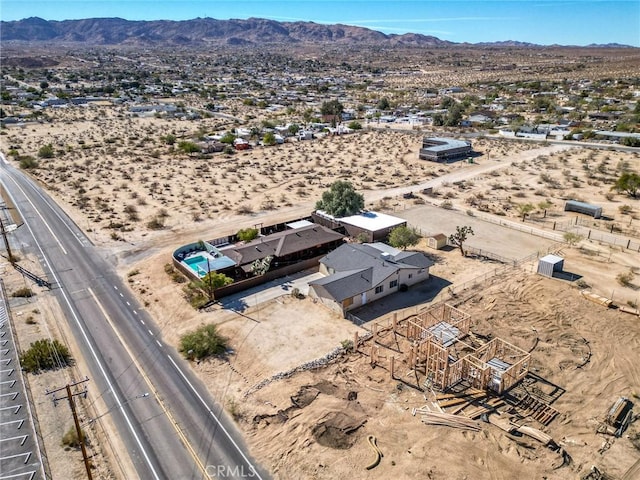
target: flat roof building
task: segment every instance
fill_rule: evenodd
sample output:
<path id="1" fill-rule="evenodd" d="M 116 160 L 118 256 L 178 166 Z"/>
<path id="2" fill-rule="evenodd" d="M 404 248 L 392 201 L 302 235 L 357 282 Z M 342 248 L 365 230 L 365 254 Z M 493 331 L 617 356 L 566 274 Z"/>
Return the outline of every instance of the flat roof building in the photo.
<path id="1" fill-rule="evenodd" d="M 449 138 L 439 137 L 425 137 L 419 153 L 419 159 L 439 162 L 469 156 L 473 150 L 469 141 L 463 141 Z"/>

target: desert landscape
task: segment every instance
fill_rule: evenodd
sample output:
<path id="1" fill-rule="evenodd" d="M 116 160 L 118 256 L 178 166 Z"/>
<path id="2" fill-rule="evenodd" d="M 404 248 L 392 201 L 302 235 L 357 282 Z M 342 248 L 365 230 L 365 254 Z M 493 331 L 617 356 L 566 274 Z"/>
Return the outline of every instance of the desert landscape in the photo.
<path id="1" fill-rule="evenodd" d="M 132 114 L 130 106 L 108 101 L 38 110 L 38 114 L 0 129 L 0 148 L 9 163 L 21 168 L 46 189 L 112 264 L 159 327 L 163 342 L 177 349 L 182 335 L 212 322 L 229 341 L 229 354 L 191 363 L 192 368 L 241 429 L 255 458 L 277 478 L 378 478 L 487 479 L 532 478 L 593 480 L 615 478 L 632 479 L 640 458 L 640 429 L 636 416 L 620 438 L 603 431 L 606 414 L 620 397 L 640 401 L 640 369 L 635 361 L 640 342 L 638 307 L 640 286 L 640 205 L 637 197 L 614 187 L 621 174 L 640 171 L 639 150 L 599 138 L 534 140 L 502 137 L 496 125 L 466 128 L 424 123 L 386 125 L 357 107 L 361 101 L 372 107 L 386 94 L 399 111 L 402 103 L 424 102 L 434 110 L 448 93 L 427 101 L 419 96 L 432 89 L 461 84 L 469 91 L 451 96 L 471 113 L 492 90 L 488 83 L 509 80 L 528 92 L 527 77 L 565 85 L 564 76 L 592 78 L 584 87 L 589 93 L 595 80 L 625 95 L 638 86 L 606 83 L 614 73 L 626 80 L 638 59 L 636 49 L 618 53 L 583 51 L 575 61 L 563 63 L 573 52 L 560 49 L 534 55 L 511 50 L 484 58 L 476 53 L 466 62 L 458 52 L 431 54 L 423 66 L 417 63 L 416 51 L 405 50 L 391 66 L 382 51 L 372 56 L 370 66 L 388 69 L 382 86 L 370 92 L 371 78 L 341 67 L 342 56 L 327 51 L 303 66 L 320 79 L 319 66 L 332 66 L 336 75 L 368 81 L 348 99 L 362 128 L 337 133 L 329 124 L 319 127 L 311 140 L 287 135 L 282 144 L 266 145 L 259 139 L 275 125 L 312 126 L 306 109 L 319 118 L 320 97 L 272 111 L 255 107 L 263 89 L 255 87 L 244 97 L 234 97 L 230 81 L 225 99 L 187 91 L 182 97 L 155 95 L 153 105 L 181 105 L 183 116 Z M 366 208 L 399 216 L 426 237 L 437 233 L 452 234 L 459 225 L 474 226 L 466 257 L 456 249 L 430 250 L 424 237 L 415 247 L 435 262 L 429 273 L 449 286 L 436 288 L 428 281 L 411 289 L 413 305 L 396 304 L 390 296 L 365 315 L 369 322 L 359 326 L 305 296 L 297 298 L 284 286 L 276 299 L 257 304 L 248 297 L 242 309 L 228 307 L 221 301 L 198 311 L 190 306 L 175 275 L 168 275 L 172 252 L 182 245 L 235 234 L 240 229 L 273 224 L 308 216 L 325 190 L 336 180 L 347 180 L 364 196 Z M 498 336 L 532 355 L 525 387 L 538 392 L 559 413 L 546 424 L 519 406 L 506 402 L 462 427 L 425 424 L 427 413 L 448 413 L 442 393 L 415 375 L 389 330 L 372 339 L 375 326 L 404 321 L 445 302 L 471 315 L 471 338 L 484 343 Z M 36 296 L 11 302 L 22 348 L 47 332 L 78 352 L 55 298 L 46 289 L 33 287 Z M 96 469 L 94 478 L 127 478 L 133 467 L 117 455 L 118 447 L 100 400 L 91 395 L 80 404 Z M 69 413 L 38 397 L 35 402 L 54 478 L 84 478 L 78 450 L 62 448 L 59 439 L 68 427 Z M 144 53 L 144 66 L 133 61 L 130 49 L 114 52 L 81 50 L 50 67 L 62 78 L 98 57 L 114 75 L 118 57 L 134 71 L 153 67 L 161 85 L 170 73 L 157 54 Z M 473 156 L 441 164 L 418 159 L 418 152 L 425 135 L 469 139 Z M 76 355 L 74 368 L 28 376 L 34 393 L 83 377 L 82 359 Z M 205 146 L 241 128 L 251 132 L 251 149 L 216 152 L 185 148 L 191 144 Z M 536 274 L 538 257 L 551 252 L 564 257 L 567 277 L 545 278 Z M 602 219 L 563 210 L 567 199 L 602 206 Z M 25 279 L 4 262 L 2 278 L 10 294 L 24 285 Z M 552 445 L 504 428 L 511 423 L 540 430 L 553 439 Z M 186 115 L 185 103 L 202 113 L 205 101 L 224 104 L 223 114 Z M 525 107 L 517 122 L 551 121 L 551 114 Z M 398 355 L 393 375 L 386 361 L 373 362 L 372 347 L 381 346 L 384 359 Z M 3 105 L 11 115 L 32 114 L 24 104 Z M 225 74 L 241 67 L 226 57 L 219 62 Z M 265 68 L 289 64 L 286 56 L 275 56 Z M 588 300 L 583 291 L 610 302 L 613 309 Z M 377 466 L 367 469 L 376 456 L 370 435 L 383 455 Z M 25 257 L 31 268 L 44 275 L 35 255 Z M 573 126 L 576 133 L 612 125 Z M 201 53 L 188 60 L 201 69 Z M 85 77 L 85 89 L 99 81 Z M 518 59 L 528 68 L 512 67 Z"/>

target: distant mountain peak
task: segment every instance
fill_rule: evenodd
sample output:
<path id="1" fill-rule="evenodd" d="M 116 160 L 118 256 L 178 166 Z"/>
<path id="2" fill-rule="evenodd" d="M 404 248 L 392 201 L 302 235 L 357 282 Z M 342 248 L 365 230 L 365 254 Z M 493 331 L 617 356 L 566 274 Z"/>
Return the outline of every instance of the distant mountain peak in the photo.
<path id="1" fill-rule="evenodd" d="M 312 21 L 280 22 L 270 19 L 258 18 L 219 20 L 209 17 L 178 21 L 167 20 L 147 21 L 132 21 L 116 17 L 57 21 L 48 21 L 38 17 L 31 17 L 17 21 L 0 21 L 0 41 L 45 42 L 52 43 L 82 43 L 88 45 L 113 45 L 122 44 L 133 45 L 139 42 L 148 45 L 209 45 L 213 44 L 244 45 L 273 43 L 310 44 L 332 43 L 419 46 L 425 47 L 461 45 L 431 36 L 416 33 L 388 34 L 362 27 L 339 24 L 320 24 Z M 525 48 L 541 46 L 532 43 L 510 40 L 472 44 L 466 43 L 462 45 Z M 612 43 L 604 45 L 588 45 L 595 48 L 634 48 L 629 46 Z"/>

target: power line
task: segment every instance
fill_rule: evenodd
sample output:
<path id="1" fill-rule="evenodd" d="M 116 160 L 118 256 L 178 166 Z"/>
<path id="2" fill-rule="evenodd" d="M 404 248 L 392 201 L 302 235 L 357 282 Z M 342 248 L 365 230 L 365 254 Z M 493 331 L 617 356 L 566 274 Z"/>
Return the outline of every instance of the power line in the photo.
<path id="1" fill-rule="evenodd" d="M 83 391 L 72 393 L 71 387 L 83 384 L 89 381 L 89 377 L 85 377 L 85 379 L 72 383 L 60 388 L 50 391 L 47 389 L 45 392 L 46 396 L 66 389 L 66 396 L 70 406 L 76 429 L 77 434 L 81 449 L 88 479 L 93 480 L 89 459 L 87 455 L 84 435 L 81 428 L 77 414 L 75 400 L 75 396 L 82 395 L 86 398 L 87 392 L 86 385 Z M 53 400 L 54 406 L 57 406 L 57 402 L 65 398 L 65 397 L 56 397 L 54 395 Z"/>

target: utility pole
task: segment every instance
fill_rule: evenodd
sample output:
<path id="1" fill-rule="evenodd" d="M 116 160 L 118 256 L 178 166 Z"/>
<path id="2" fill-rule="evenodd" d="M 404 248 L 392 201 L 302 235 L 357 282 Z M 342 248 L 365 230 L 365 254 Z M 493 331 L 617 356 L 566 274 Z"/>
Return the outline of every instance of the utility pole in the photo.
<path id="1" fill-rule="evenodd" d="M 8 240 L 5 229 L 4 224 L 1 218 L 0 219 L 0 231 L 2 235 L 6 249 L 8 257 L 8 259 L 13 266 L 14 262 L 14 258 L 11 252 L 10 246 Z"/>
<path id="2" fill-rule="evenodd" d="M 90 378 L 86 377 L 84 379 L 65 386 L 52 391 L 46 390 L 46 395 L 53 394 L 66 389 L 66 397 L 68 400 L 74 420 L 75 426 L 81 449 L 88 479 L 93 480 L 90 463 L 88 458 L 85 444 L 85 440 L 79 421 L 77 414 L 75 400 L 75 396 L 82 395 L 86 398 L 87 391 L 86 386 L 83 391 L 74 393 L 71 391 L 71 387 L 88 382 Z M 61 397 L 57 398 L 53 397 L 54 406 L 57 406 L 57 402 L 65 398 L 65 397 Z"/>

